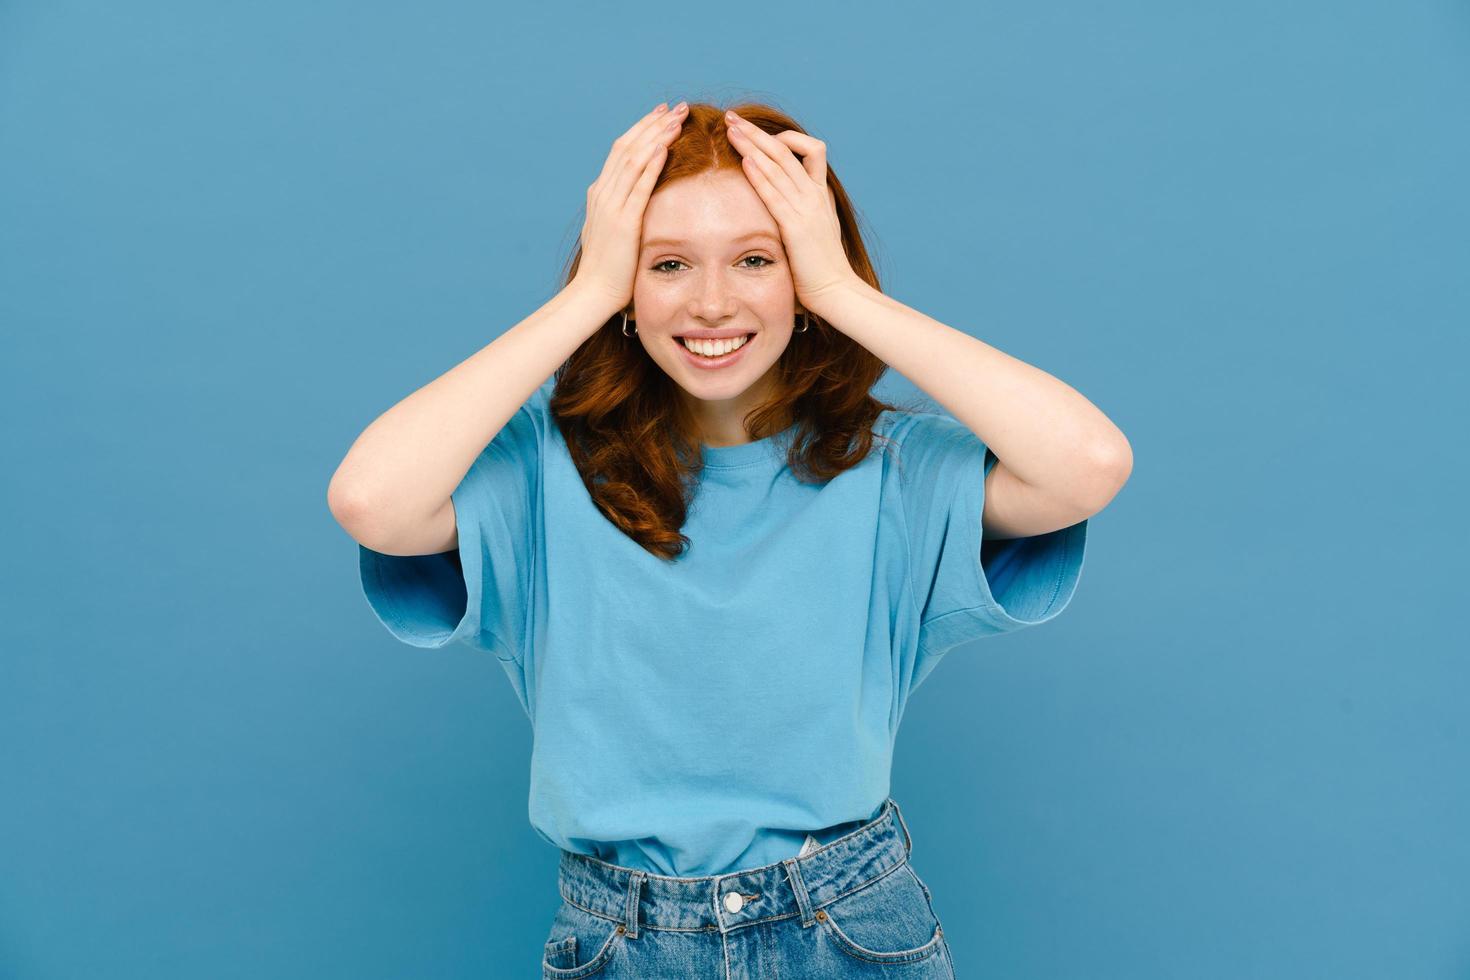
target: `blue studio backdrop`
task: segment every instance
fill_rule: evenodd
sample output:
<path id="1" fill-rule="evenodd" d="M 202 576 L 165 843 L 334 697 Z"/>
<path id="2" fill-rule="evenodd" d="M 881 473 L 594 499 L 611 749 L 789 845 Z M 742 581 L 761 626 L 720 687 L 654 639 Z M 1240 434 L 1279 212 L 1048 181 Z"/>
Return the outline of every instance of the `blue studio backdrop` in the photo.
<path id="1" fill-rule="evenodd" d="M 531 729 L 495 660 L 461 645 L 428 652 L 394 642 L 362 598 L 356 545 L 330 517 L 325 488 L 352 440 L 376 415 L 485 345 L 551 297 L 611 141 L 660 100 L 773 101 L 821 138 L 864 219 L 885 289 L 903 302 L 1065 380 L 1116 421 L 1135 450 L 1131 481 L 1089 527 L 1087 563 L 1074 601 L 1053 623 L 953 650 L 908 705 L 892 780 L 961 978 L 1470 978 L 1470 664 L 1453 613 L 1464 596 L 1464 368 L 1470 319 L 1470 11 L 1452 0 L 1093 4 L 1074 0 L 943 5 L 652 6 L 9 0 L 0 5 L 0 425 L 7 551 L 0 605 L 0 977 L 217 980 L 533 976 L 556 903 L 556 854 L 526 822 Z M 902 400 L 918 388 L 892 373 L 876 393 Z"/>

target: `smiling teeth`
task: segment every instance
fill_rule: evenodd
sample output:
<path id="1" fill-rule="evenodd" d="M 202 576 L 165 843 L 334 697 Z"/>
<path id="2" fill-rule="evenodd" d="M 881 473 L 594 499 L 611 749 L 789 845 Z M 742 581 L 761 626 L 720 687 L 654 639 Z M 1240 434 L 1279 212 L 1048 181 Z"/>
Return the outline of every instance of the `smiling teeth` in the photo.
<path id="1" fill-rule="evenodd" d="M 744 345 L 749 335 L 721 340 L 691 340 L 687 338 L 680 338 L 684 346 L 693 352 L 706 356 L 719 356 L 732 351 Z"/>

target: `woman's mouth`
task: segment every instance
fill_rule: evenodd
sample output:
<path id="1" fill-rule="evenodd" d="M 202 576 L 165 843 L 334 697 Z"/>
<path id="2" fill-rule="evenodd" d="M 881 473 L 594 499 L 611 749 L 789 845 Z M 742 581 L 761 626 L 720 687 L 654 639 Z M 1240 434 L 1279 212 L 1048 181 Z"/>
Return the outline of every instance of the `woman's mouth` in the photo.
<path id="1" fill-rule="evenodd" d="M 747 333 L 744 337 L 715 341 L 693 340 L 694 349 L 690 348 L 682 338 L 675 337 L 674 342 L 682 353 L 683 357 L 693 365 L 700 368 L 709 369 L 724 367 L 736 363 L 755 337 L 755 333 Z M 715 353 L 706 354 L 707 350 Z"/>

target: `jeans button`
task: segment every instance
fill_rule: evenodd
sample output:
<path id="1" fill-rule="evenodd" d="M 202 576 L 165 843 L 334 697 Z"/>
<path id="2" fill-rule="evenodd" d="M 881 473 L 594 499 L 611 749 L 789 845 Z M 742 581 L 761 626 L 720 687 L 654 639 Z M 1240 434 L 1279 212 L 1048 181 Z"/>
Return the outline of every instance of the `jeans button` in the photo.
<path id="1" fill-rule="evenodd" d="M 744 900 L 741 894 L 732 891 L 725 894 L 723 903 L 727 911 L 731 913 L 736 913 L 740 911 L 744 904 Z"/>

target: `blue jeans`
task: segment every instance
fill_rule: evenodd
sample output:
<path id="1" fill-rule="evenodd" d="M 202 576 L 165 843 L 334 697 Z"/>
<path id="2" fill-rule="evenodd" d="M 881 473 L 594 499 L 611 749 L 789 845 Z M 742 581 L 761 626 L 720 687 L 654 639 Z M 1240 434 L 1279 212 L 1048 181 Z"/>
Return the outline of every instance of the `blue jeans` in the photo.
<path id="1" fill-rule="evenodd" d="M 687 878 L 655 875 L 562 850 L 559 871 L 560 904 L 552 923 L 543 961 L 543 980 L 666 978 L 673 980 L 747 980 L 868 977 L 954 979 L 952 959 L 928 889 L 910 865 L 911 839 L 896 802 L 890 796 L 877 817 L 848 834 L 806 854 L 766 866 L 719 875 Z"/>

